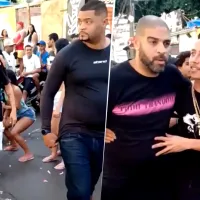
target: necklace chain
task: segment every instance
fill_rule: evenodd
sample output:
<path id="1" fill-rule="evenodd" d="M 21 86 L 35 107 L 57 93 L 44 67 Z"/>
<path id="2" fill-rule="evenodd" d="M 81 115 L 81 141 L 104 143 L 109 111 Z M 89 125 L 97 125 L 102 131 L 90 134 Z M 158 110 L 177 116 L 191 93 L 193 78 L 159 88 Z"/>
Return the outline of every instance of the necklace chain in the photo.
<path id="1" fill-rule="evenodd" d="M 194 87 L 192 87 L 192 97 L 195 110 L 196 114 L 198 118 L 199 121 L 200 119 L 200 110 L 197 99 L 196 98 Z"/>

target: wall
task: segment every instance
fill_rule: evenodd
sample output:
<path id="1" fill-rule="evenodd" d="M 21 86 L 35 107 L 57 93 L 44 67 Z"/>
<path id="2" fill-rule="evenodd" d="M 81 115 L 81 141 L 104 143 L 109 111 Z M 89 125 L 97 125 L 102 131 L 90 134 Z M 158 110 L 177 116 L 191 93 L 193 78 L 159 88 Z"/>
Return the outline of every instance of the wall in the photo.
<path id="1" fill-rule="evenodd" d="M 197 39 L 197 35 L 196 31 L 191 31 L 193 32 L 190 32 L 191 37 L 189 37 L 185 34 L 179 36 L 179 52 L 184 51 L 190 51 L 195 41 L 197 41 L 198 37 Z"/>
<path id="2" fill-rule="evenodd" d="M 64 5 L 64 0 L 53 0 L 49 1 L 46 1 L 41 4 L 41 13 L 42 19 L 41 23 L 42 29 L 42 35 L 41 35 L 43 40 L 48 40 L 48 35 L 54 32 L 56 32 L 61 38 L 63 35 L 63 19 L 64 15 L 62 9 L 63 11 Z"/>
<path id="3" fill-rule="evenodd" d="M 4 29 L 6 29 L 8 32 L 10 38 L 13 38 L 15 33 L 16 27 L 16 13 L 15 8 L 11 7 L 6 7 L 8 8 L 1 8 L 0 11 L 0 32 Z"/>
<path id="4" fill-rule="evenodd" d="M 77 22 L 78 18 L 78 14 L 79 10 L 85 3 L 85 1 L 83 0 L 66 0 L 67 8 L 66 12 L 65 10 L 66 20 L 66 34 L 67 38 L 71 38 L 69 37 L 73 34 L 77 34 L 78 32 Z"/>
<path id="5" fill-rule="evenodd" d="M 17 22 L 20 21 L 24 22 L 24 26 L 27 27 L 28 27 L 29 23 L 28 19 L 27 15 L 28 17 L 28 11 L 27 7 L 23 8 L 20 8 L 16 9 L 16 20 Z M 30 16 L 31 18 L 37 16 L 41 16 L 41 10 L 40 6 L 32 6 L 34 7 L 30 7 Z M 35 26 L 37 25 L 35 24 L 34 24 Z"/>
<path id="6" fill-rule="evenodd" d="M 112 26 L 113 12 L 113 7 L 109 6 L 107 7 L 108 11 L 108 21 L 110 28 L 111 33 L 112 31 Z"/>
<path id="7" fill-rule="evenodd" d="M 31 25 L 32 23 L 35 27 L 36 31 L 38 35 L 38 38 L 39 40 L 43 38 L 41 38 L 42 32 L 42 25 L 41 27 L 42 21 L 41 23 L 42 18 L 41 15 L 37 15 L 39 16 L 31 16 Z"/>

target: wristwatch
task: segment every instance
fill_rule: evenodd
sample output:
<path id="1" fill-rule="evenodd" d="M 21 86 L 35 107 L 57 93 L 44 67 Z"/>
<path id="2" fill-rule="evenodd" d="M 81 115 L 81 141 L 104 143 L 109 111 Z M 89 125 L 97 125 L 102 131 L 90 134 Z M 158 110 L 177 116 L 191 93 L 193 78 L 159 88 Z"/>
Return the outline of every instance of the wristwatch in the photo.
<path id="1" fill-rule="evenodd" d="M 42 129 L 41 131 L 42 135 L 46 135 L 50 133 L 51 131 L 50 130 Z"/>

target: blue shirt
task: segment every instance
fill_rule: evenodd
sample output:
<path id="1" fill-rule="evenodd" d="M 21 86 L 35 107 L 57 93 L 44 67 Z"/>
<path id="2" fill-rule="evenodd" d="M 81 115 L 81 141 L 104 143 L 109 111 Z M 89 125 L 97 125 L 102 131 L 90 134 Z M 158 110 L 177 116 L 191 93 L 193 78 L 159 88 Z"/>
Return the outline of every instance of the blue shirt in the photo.
<path id="1" fill-rule="evenodd" d="M 41 55 L 42 64 L 47 65 L 47 59 L 49 58 L 49 54 L 46 50 L 42 55 L 41 52 L 37 52 L 36 56 L 37 55 L 39 58 Z M 46 65 L 43 69 L 45 71 L 47 71 Z"/>

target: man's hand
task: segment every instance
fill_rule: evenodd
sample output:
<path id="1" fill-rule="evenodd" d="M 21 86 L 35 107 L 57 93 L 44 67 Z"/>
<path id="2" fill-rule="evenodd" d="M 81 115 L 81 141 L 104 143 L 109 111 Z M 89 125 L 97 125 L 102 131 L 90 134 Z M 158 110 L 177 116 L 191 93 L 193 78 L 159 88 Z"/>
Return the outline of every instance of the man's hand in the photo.
<path id="1" fill-rule="evenodd" d="M 11 111 L 10 116 L 10 123 L 12 126 L 12 127 L 16 124 L 17 120 L 16 110 L 12 110 L 14 111 Z"/>
<path id="2" fill-rule="evenodd" d="M 178 136 L 174 136 L 172 135 L 166 134 L 166 137 L 160 136 L 155 138 L 156 141 L 160 141 L 160 143 L 158 143 L 152 146 L 153 149 L 159 148 L 163 148 L 161 147 L 165 148 L 161 150 L 157 153 L 156 152 L 156 156 L 165 155 L 165 154 L 181 152 L 189 149 L 190 147 L 190 139 Z"/>
<path id="3" fill-rule="evenodd" d="M 49 133 L 43 136 L 44 143 L 46 147 L 51 148 L 55 147 L 59 144 L 56 143 L 57 138 L 58 139 L 57 135 L 56 135 L 53 133 Z"/>
<path id="4" fill-rule="evenodd" d="M 109 143 L 114 142 L 114 141 L 116 138 L 115 133 L 109 129 L 106 129 L 105 138 L 105 143 Z"/>
<path id="5" fill-rule="evenodd" d="M 26 72 L 22 72 L 21 77 L 27 77 L 25 76 L 30 75 Z"/>

